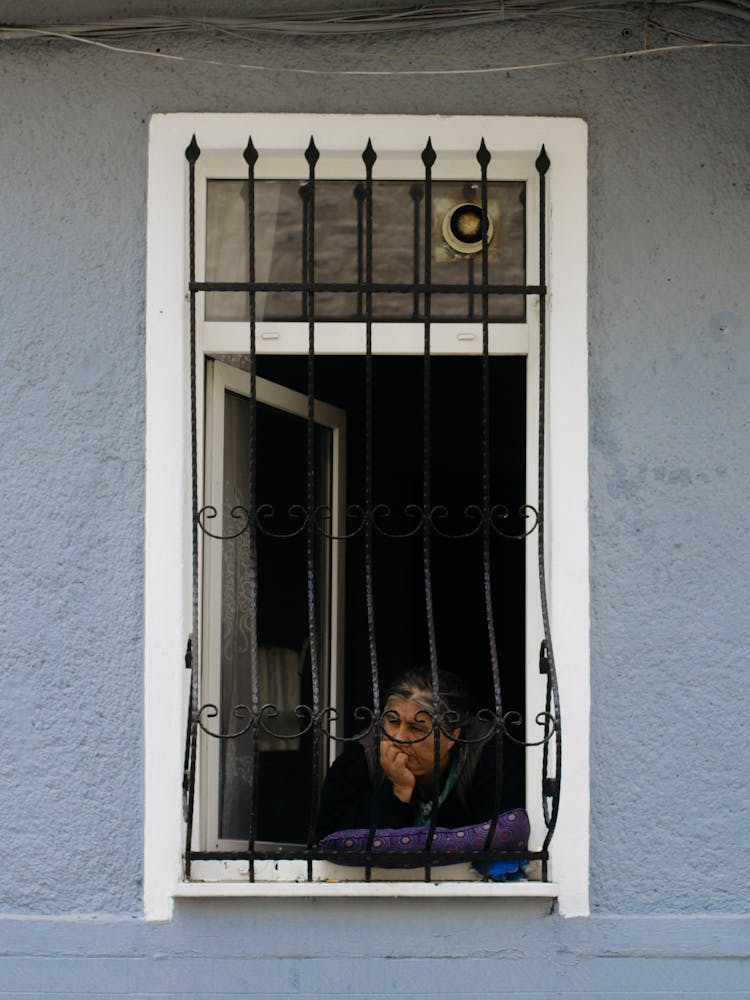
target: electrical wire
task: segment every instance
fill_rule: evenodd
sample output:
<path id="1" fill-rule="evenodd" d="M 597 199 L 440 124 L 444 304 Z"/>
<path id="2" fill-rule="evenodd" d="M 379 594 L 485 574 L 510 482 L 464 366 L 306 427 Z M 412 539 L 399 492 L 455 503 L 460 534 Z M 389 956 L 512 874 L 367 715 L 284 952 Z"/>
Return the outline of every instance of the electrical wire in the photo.
<path id="1" fill-rule="evenodd" d="M 170 61 L 260 72 L 326 76 L 416 76 L 483 75 L 593 63 L 640 56 L 649 57 L 670 53 L 703 50 L 716 51 L 720 49 L 750 48 L 750 42 L 725 42 L 703 41 L 658 46 L 618 52 L 541 61 L 480 67 L 424 69 L 382 69 L 378 70 L 294 67 L 271 66 L 253 63 L 232 62 L 189 56 L 184 56 L 114 45 L 97 40 L 44 29 L 27 29 L 39 36 L 54 37 L 107 50 L 118 53 Z"/>
<path id="2" fill-rule="evenodd" d="M 143 16 L 72 24 L 43 23 L 24 25 L 0 25 L 0 39 L 6 40 L 36 37 L 40 31 L 93 39 L 136 37 L 148 34 L 221 32 L 238 34 L 246 32 L 294 35 L 339 35 L 344 34 L 441 30 L 493 23 L 497 24 L 541 16 L 551 18 L 574 15 L 592 18 L 607 13 L 619 17 L 630 16 L 643 10 L 643 2 L 615 0 L 465 0 L 461 4 L 430 3 L 377 10 L 362 8 L 350 10 L 315 10 L 237 18 L 222 17 L 204 18 Z M 746 0 L 656 0 L 648 6 L 652 10 L 710 14 L 750 23 L 750 2 Z"/>

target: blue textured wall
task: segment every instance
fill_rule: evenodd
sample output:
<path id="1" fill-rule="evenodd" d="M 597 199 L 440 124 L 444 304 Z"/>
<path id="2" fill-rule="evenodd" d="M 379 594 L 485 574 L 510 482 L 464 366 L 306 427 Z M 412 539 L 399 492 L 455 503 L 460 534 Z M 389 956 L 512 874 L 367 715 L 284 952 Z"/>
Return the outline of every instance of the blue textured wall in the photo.
<path id="1" fill-rule="evenodd" d="M 731 989 L 750 997 L 748 895 L 748 535 L 747 531 L 750 340 L 749 62 L 745 51 L 669 56 L 648 63 L 632 60 L 480 77 L 356 78 L 306 77 L 165 63 L 58 42 L 0 43 L 0 280 L 2 478 L 6 529 L 0 537 L 3 570 L 0 798 L 5 863 L 0 870 L 0 993 L 54 995 L 425 994 L 427 978 L 437 970 L 440 991 L 458 995 L 528 991 L 525 996 L 591 994 L 718 996 Z M 590 140 L 590 371 L 592 659 L 592 905 L 597 917 L 564 922 L 537 904 L 383 902 L 179 905 L 171 925 L 145 926 L 141 913 L 144 347 L 144 280 L 147 123 L 149 113 L 180 110 L 575 115 L 588 120 Z M 367 67 L 421 65 L 427 52 L 478 64 L 604 52 L 626 46 L 619 33 L 626 20 L 606 28 L 513 26 L 441 35 L 290 42 L 162 39 L 148 47 L 237 62 L 327 67 L 356 50 Z M 56 17 L 101 16 L 102 4 L 48 4 Z M 9 3 L 2 17 L 44 15 L 44 5 Z M 123 2 L 113 14 L 146 9 Z"/>
<path id="2" fill-rule="evenodd" d="M 287 998 L 349 996 L 380 1000 L 397 996 L 420 998 L 428 996 L 474 1000 L 494 996 L 591 1000 L 602 997 L 648 1000 L 746 998 L 750 990 L 747 966 L 747 920 L 720 918 L 544 918 L 533 904 L 516 905 L 513 912 L 467 901 L 429 907 L 403 900 L 396 904 L 371 900 L 365 908 L 346 902 L 231 904 L 185 907 L 171 924 L 150 924 L 128 919 L 70 920 L 4 920 L 0 945 L 0 996 L 58 998 L 127 996 L 165 1000 L 228 1000 L 233 996 Z"/>

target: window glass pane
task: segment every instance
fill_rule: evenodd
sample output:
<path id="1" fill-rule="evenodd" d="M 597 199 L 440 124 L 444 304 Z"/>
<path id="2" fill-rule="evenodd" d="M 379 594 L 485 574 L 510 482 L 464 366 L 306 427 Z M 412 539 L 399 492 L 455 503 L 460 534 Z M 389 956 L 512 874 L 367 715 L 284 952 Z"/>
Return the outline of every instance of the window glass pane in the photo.
<path id="1" fill-rule="evenodd" d="M 259 799 L 257 839 L 287 842 L 304 842 L 311 793 L 310 734 L 298 736 L 308 721 L 295 715 L 297 705 L 311 705 L 311 677 L 306 596 L 306 532 L 282 539 L 258 531 L 258 662 L 260 703 L 274 705 L 279 714 L 265 716 L 268 731 L 259 733 Z M 294 505 L 306 505 L 306 421 L 268 405 L 258 404 L 257 498 L 260 520 L 268 532 L 291 535 L 302 523 L 294 515 Z M 237 705 L 251 705 L 249 616 L 250 604 L 249 531 L 222 542 L 221 668 L 221 731 L 238 731 L 246 721 L 233 715 Z M 251 758 L 249 734 L 222 742 L 219 793 L 219 837 L 244 840 L 249 832 Z M 224 492 L 223 534 L 234 534 L 244 522 L 232 516 L 232 508 L 248 504 L 248 399 L 228 391 L 225 395 Z M 329 618 L 330 542 L 319 534 L 316 541 L 316 592 L 321 676 L 327 677 L 329 657 Z M 316 505 L 331 504 L 331 430 L 315 425 Z M 278 788 L 294 789 L 294 794 L 278 795 Z"/>
<path id="2" fill-rule="evenodd" d="M 373 186 L 373 278 L 378 283 L 409 283 L 424 280 L 424 216 L 423 185 L 410 181 L 374 181 Z M 297 180 L 256 181 L 256 279 L 260 282 L 301 282 L 303 273 L 302 220 L 304 183 Z M 315 277 L 318 282 L 356 283 L 364 279 L 361 242 L 358 238 L 358 181 L 316 181 Z M 248 281 L 247 208 L 247 182 L 239 180 L 211 180 L 207 186 L 206 281 Z M 491 182 L 488 186 L 488 209 L 493 228 L 489 250 L 489 281 L 493 284 L 525 284 L 525 186 L 524 182 Z M 478 183 L 434 181 L 431 217 L 433 283 L 472 285 L 481 281 L 481 254 L 459 254 L 446 243 L 444 221 L 459 204 L 480 204 L 481 195 Z M 303 298 L 299 292 L 258 292 L 256 302 L 258 320 L 299 320 L 305 317 Z M 373 295 L 373 318 L 379 321 L 421 319 L 424 301 L 410 293 L 380 293 Z M 363 316 L 364 297 L 355 293 L 320 292 L 315 295 L 315 316 L 321 320 L 354 320 Z M 481 319 L 481 296 L 462 294 L 433 294 L 431 312 L 434 320 Z M 207 292 L 206 297 L 206 320 L 244 321 L 248 319 L 248 296 L 240 292 Z M 490 318 L 494 321 L 524 321 L 525 297 L 492 295 L 490 299 Z"/>

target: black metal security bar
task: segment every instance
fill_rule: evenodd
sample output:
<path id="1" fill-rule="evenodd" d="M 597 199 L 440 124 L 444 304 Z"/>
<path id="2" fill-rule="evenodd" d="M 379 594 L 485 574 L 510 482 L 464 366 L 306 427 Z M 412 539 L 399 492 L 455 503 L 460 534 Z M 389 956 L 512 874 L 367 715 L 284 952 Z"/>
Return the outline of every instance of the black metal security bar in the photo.
<path id="1" fill-rule="evenodd" d="M 375 623 L 373 574 L 373 522 L 371 514 L 373 507 L 373 381 L 372 324 L 373 306 L 372 291 L 368 289 L 365 293 L 365 328 L 366 332 L 365 359 L 365 490 L 364 510 L 366 514 L 364 531 L 366 607 L 368 647 L 370 662 L 373 709 L 373 717 L 380 717 L 380 690 Z M 365 280 L 368 285 L 372 285 L 373 273 L 373 188 L 372 184 L 373 168 L 377 157 L 369 139 L 362 156 L 366 173 L 364 194 L 366 234 L 365 241 Z M 365 880 L 370 881 L 372 868 L 372 848 L 376 831 L 376 822 L 372 815 L 367 839 L 365 861 Z M 362 216 L 357 220 L 361 231 Z"/>
<path id="2" fill-rule="evenodd" d="M 257 395 L 256 354 L 256 292 L 253 286 L 255 279 L 255 167 L 258 155 L 250 137 L 243 154 L 248 170 L 248 202 L 249 292 L 249 361 L 250 401 L 248 413 L 248 515 L 253 520 L 256 515 L 256 399 Z M 251 531 L 248 536 L 249 542 L 248 574 L 250 591 L 249 610 L 249 664 L 251 684 L 251 718 L 258 718 L 260 698 L 259 690 L 257 597 L 258 587 L 257 535 Z M 249 731 L 252 765 L 248 779 L 250 808 L 248 820 L 248 878 L 252 883 L 255 878 L 255 861 L 254 857 L 257 825 L 258 795 L 259 743 L 256 727 L 251 727 Z"/>
<path id="3" fill-rule="evenodd" d="M 561 782 L 561 735 L 560 704 L 549 620 L 544 548 L 546 376 L 546 175 L 551 164 L 543 146 L 535 164 L 539 181 L 539 284 L 490 283 L 488 169 L 492 157 L 483 139 L 476 155 L 480 173 L 481 253 L 468 260 L 469 283 L 433 282 L 432 169 L 438 157 L 429 139 L 422 155 L 424 178 L 409 189 L 413 210 L 412 282 L 374 282 L 373 176 L 377 155 L 369 140 L 363 153 L 364 179 L 352 187 L 357 223 L 357 282 L 316 281 L 316 165 L 320 155 L 312 137 L 305 153 L 309 177 L 300 185 L 301 281 L 256 281 L 256 150 L 250 137 L 244 152 L 248 182 L 247 248 L 249 261 L 247 282 L 196 281 L 195 164 L 201 154 L 195 136 L 185 152 L 188 164 L 189 236 L 190 408 L 192 488 L 192 629 L 185 660 L 191 674 L 183 782 L 186 829 L 185 872 L 189 879 L 192 862 L 199 860 L 247 860 L 249 881 L 256 880 L 256 861 L 304 860 L 311 881 L 314 860 L 340 861 L 339 854 L 319 848 L 315 832 L 325 739 L 346 742 L 388 738 L 397 743 L 431 742 L 434 748 L 434 781 L 425 849 L 398 853 L 405 865 L 419 864 L 429 882 L 434 864 L 467 860 L 481 866 L 487 880 L 491 860 L 540 860 L 543 880 L 547 879 L 550 844 L 558 817 Z M 248 502 L 230 511 L 238 530 L 225 534 L 209 532 L 205 522 L 218 514 L 214 506 L 198 506 L 196 296 L 204 292 L 239 292 L 249 296 Z M 259 505 L 256 490 L 257 444 L 257 297 L 258 292 L 300 294 L 308 332 L 305 503 L 289 510 L 299 523 L 291 532 L 275 533 L 267 524 L 268 505 Z M 475 318 L 476 303 L 481 303 L 481 504 L 465 508 L 466 530 L 449 531 L 442 524 L 447 509 L 432 502 L 432 296 L 465 294 L 468 318 Z M 338 534 L 329 507 L 316 505 L 315 425 L 316 295 L 327 292 L 356 294 L 356 314 L 365 327 L 364 388 L 364 494 L 362 504 L 349 504 L 346 513 L 353 529 Z M 524 531 L 505 530 L 509 509 L 491 500 L 490 298 L 504 295 L 539 296 L 538 466 L 538 505 L 525 504 L 517 513 L 530 523 Z M 386 527 L 391 507 L 374 501 L 374 412 L 372 327 L 376 319 L 375 294 L 411 295 L 413 320 L 421 317 L 425 334 L 422 365 L 422 505 L 409 504 L 403 512 L 413 525 L 399 532 Z M 426 631 L 432 687 L 432 711 L 420 710 L 425 732 L 417 739 L 401 740 L 386 733 L 390 711 L 381 705 L 373 574 L 375 534 L 398 540 L 420 535 Z M 432 540 L 437 536 L 461 540 L 480 536 L 481 572 L 494 707 L 476 714 L 482 730 L 473 740 L 457 732 L 455 713 L 442 710 L 433 596 Z M 258 533 L 274 539 L 304 536 L 307 616 L 312 691 L 310 705 L 297 706 L 298 732 L 276 733 L 272 724 L 280 709 L 260 699 L 258 632 Z M 365 727 L 352 738 L 333 732 L 337 708 L 323 705 L 316 583 L 316 542 L 320 537 L 346 544 L 359 535 L 363 536 L 366 624 L 373 706 L 360 706 L 353 714 Z M 250 703 L 234 705 L 230 714 L 238 723 L 236 731 L 215 731 L 207 721 L 219 717 L 218 706 L 201 701 L 199 537 L 231 541 L 246 533 L 249 545 L 249 647 L 247 657 Z M 515 734 L 522 721 L 517 711 L 503 711 L 500 658 L 493 605 L 492 538 L 521 541 L 536 531 L 538 574 L 543 630 L 539 659 L 540 672 L 546 676 L 545 707 L 535 717 L 544 734 L 538 741 L 523 741 Z M 222 742 L 248 734 L 250 745 L 247 850 L 195 850 L 193 844 L 199 730 Z M 495 743 L 495 805 L 483 849 L 457 853 L 433 850 L 439 803 L 440 747 L 443 736 L 456 743 Z M 311 798 L 306 846 L 257 845 L 259 739 L 297 739 L 310 734 Z M 542 746 L 541 792 L 546 833 L 541 851 L 503 851 L 492 848 L 502 794 L 503 738 L 523 747 Z M 378 858 L 373 850 L 376 821 L 373 812 L 364 852 L 347 855 L 349 861 L 362 863 L 367 881 Z M 475 281 L 475 257 L 481 265 L 481 282 Z"/>
<path id="4" fill-rule="evenodd" d="M 315 505 L 315 471 L 314 448 L 315 417 L 314 413 L 315 387 L 315 167 L 320 157 L 312 136 L 304 156 L 309 166 L 308 193 L 305 203 L 307 212 L 306 274 L 312 288 L 307 294 L 308 338 L 307 393 L 307 511 L 313 510 Z M 306 526 L 307 597 L 308 624 L 312 678 L 312 720 L 321 720 L 319 654 L 316 611 L 315 562 L 315 520 L 309 517 Z M 312 849 L 315 839 L 321 754 L 322 729 L 316 725 L 312 731 L 312 770 L 313 776 L 307 846 Z M 307 861 L 308 880 L 312 881 L 313 873 L 312 860 Z"/>
<path id="5" fill-rule="evenodd" d="M 546 316 L 546 190 L 546 175 L 550 165 L 550 160 L 543 146 L 535 165 L 539 175 L 539 225 L 540 255 L 539 264 L 540 286 L 539 353 L 539 381 L 538 404 L 539 409 L 538 452 L 538 569 L 544 636 L 540 649 L 540 672 L 547 675 L 547 685 L 544 720 L 546 736 L 551 722 L 556 729 L 554 773 L 549 774 L 549 739 L 545 739 L 543 748 L 542 797 L 545 823 L 547 828 L 543 849 L 545 856 L 542 863 L 543 879 L 547 878 L 548 864 L 548 848 L 556 826 L 559 807 L 562 759 L 559 695 L 551 635 L 547 595 L 544 518 L 545 482 L 546 356 L 547 331 Z M 549 713 L 554 702 L 554 714 Z"/>
<path id="6" fill-rule="evenodd" d="M 423 492 L 422 501 L 424 510 L 432 510 L 431 495 L 431 321 L 432 293 L 430 289 L 432 273 L 432 234 L 430 212 L 426 209 L 432 202 L 432 168 L 436 160 L 436 155 L 429 138 L 421 157 L 425 168 L 424 189 L 425 193 L 424 234 L 424 272 L 426 289 L 424 297 L 423 418 Z M 432 586 L 431 536 L 429 525 L 425 522 L 422 527 L 422 544 L 426 623 L 429 653 L 429 661 L 433 692 L 433 719 L 440 715 L 440 696 Z M 440 781 L 440 744 L 441 728 L 433 725 L 433 791 L 428 832 L 425 847 L 426 852 L 430 852 L 435 833 Z M 425 860 L 425 881 L 429 880 L 431 872 L 430 862 Z"/>
<path id="7" fill-rule="evenodd" d="M 191 670 L 189 705 L 188 734 L 183 781 L 184 809 L 186 824 L 186 842 L 188 849 L 192 841 L 195 793 L 197 744 L 197 721 L 200 703 L 199 694 L 200 660 L 198 652 L 200 647 L 198 535 L 199 523 L 196 514 L 198 507 L 197 411 L 196 370 L 196 304 L 195 295 L 191 293 L 189 308 L 191 381 L 190 396 L 192 507 L 194 515 L 192 521 L 192 630 L 186 653 L 186 664 Z M 186 151 L 189 168 L 189 255 L 190 283 L 195 281 L 195 165 L 200 152 L 194 135 Z M 187 849 L 185 863 L 186 877 L 190 878 L 190 853 Z"/>
<path id="8" fill-rule="evenodd" d="M 489 348 L 489 294 L 487 287 L 489 279 L 488 268 L 488 215 L 487 170 L 491 157 L 483 138 L 476 156 L 481 168 L 482 245 L 482 455 L 482 554 L 484 595 L 494 699 L 495 716 L 502 719 L 502 703 L 499 662 L 495 630 L 492 591 L 490 513 L 491 507 L 490 484 L 490 413 Z M 496 761 L 495 799 L 490 828 L 484 845 L 487 849 L 492 842 L 496 828 L 502 788 L 503 740 L 499 738 L 495 741 Z M 489 869 L 485 867 L 485 879 Z"/>
<path id="9" fill-rule="evenodd" d="M 541 286 L 531 284 L 507 284 L 489 283 L 483 288 L 472 283 L 418 282 L 414 283 L 358 282 L 314 282 L 304 278 L 299 282 L 270 281 L 253 283 L 253 289 L 257 292 L 300 292 L 306 295 L 317 292 L 354 293 L 360 292 L 428 295 L 439 294 L 469 294 L 486 291 L 490 295 L 540 294 Z M 190 281 L 189 286 L 190 292 L 249 292 L 249 282 L 208 282 Z"/>

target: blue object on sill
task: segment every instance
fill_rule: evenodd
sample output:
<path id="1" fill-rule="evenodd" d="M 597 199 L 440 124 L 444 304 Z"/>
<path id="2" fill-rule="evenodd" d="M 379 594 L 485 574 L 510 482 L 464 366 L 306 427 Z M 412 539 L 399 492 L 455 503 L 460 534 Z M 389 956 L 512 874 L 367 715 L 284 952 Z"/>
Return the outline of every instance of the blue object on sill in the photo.
<path id="1" fill-rule="evenodd" d="M 505 861 L 501 860 L 494 860 L 487 865 L 480 863 L 471 865 L 475 870 L 483 875 L 487 867 L 489 868 L 488 875 L 489 880 L 495 882 L 513 882 L 521 880 L 525 876 L 525 872 L 528 862 L 512 860 Z"/>

